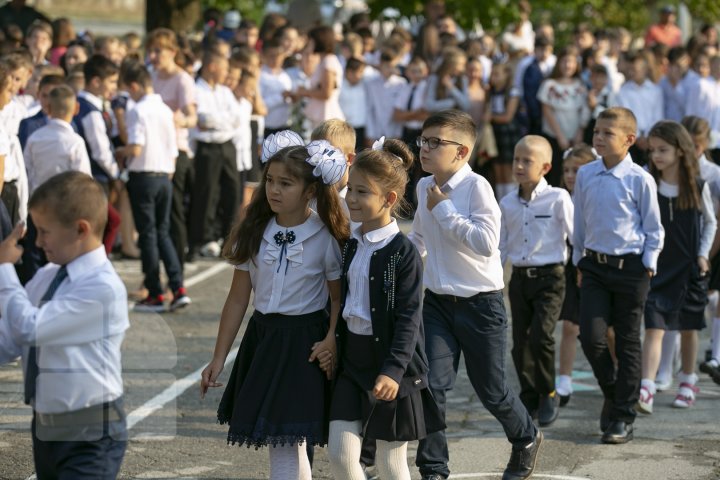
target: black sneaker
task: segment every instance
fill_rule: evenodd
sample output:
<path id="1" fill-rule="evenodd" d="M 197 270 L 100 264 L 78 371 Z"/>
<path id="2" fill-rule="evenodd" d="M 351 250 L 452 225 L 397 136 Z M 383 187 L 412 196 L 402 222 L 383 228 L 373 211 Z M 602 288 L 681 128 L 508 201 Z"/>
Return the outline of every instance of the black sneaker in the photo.
<path id="1" fill-rule="evenodd" d="M 144 299 L 135 303 L 133 307 L 133 311 L 138 312 L 161 313 L 166 311 L 164 303 L 163 297 L 164 296 L 160 295 L 153 297 L 149 295 Z"/>
<path id="2" fill-rule="evenodd" d="M 529 478 L 533 473 L 536 463 L 538 454 L 543 438 L 542 432 L 539 429 L 534 440 L 534 441 L 524 447 L 519 448 L 513 447 L 510 459 L 503 474 L 502 480 L 523 480 Z"/>
<path id="3" fill-rule="evenodd" d="M 173 299 L 169 306 L 169 311 L 173 312 L 188 305 L 192 303 L 191 298 L 187 296 L 185 288 L 181 287 L 173 293 Z"/>

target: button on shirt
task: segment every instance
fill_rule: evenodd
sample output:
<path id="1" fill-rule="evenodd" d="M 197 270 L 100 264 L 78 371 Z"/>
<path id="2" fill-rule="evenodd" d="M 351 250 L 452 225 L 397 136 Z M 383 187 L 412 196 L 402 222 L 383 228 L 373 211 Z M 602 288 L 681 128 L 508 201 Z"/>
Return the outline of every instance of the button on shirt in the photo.
<path id="1" fill-rule="evenodd" d="M 73 411 L 115 400 L 123 394 L 120 347 L 126 330 L 129 326 L 126 290 L 107 257 L 103 246 L 78 257 L 67 265 L 68 277 L 60 284 L 51 301 L 38 305 L 60 267 L 54 263 L 43 267 L 23 289 L 12 265 L 0 264 L 0 310 L 3 322 L 9 324 L 9 329 L 0 329 L 0 335 L 10 334 L 14 343 L 22 346 L 25 368 L 29 347 L 37 344 L 39 352 L 37 386 L 34 408 L 39 413 L 60 413 Z M 8 338 L 2 338 L 0 345 L 8 344 Z"/>
<path id="2" fill-rule="evenodd" d="M 28 139 L 24 152 L 25 162 L 27 169 L 30 193 L 43 183 L 53 176 L 63 172 L 72 171 L 79 171 L 92 176 L 90 162 L 84 140 L 73 130 L 71 125 L 63 120 L 50 118 L 46 125 L 32 133 Z"/>
<path id="3" fill-rule="evenodd" d="M 251 260 L 235 266 L 240 270 L 249 271 L 254 292 L 253 304 L 255 309 L 265 314 L 276 313 L 287 315 L 299 315 L 314 312 L 326 308 L 329 295 L 327 281 L 338 280 L 341 275 L 341 255 L 338 243 L 326 228 L 317 213 L 311 211 L 310 217 L 302 225 L 286 228 L 278 225 L 275 218 L 271 219 L 265 230 L 258 254 Z M 274 238 L 278 233 L 286 235 L 290 232 L 294 233 L 294 241 L 286 244 L 284 249 Z"/>
<path id="4" fill-rule="evenodd" d="M 632 161 L 629 154 L 620 163 L 611 169 L 607 169 L 602 159 L 597 160 L 583 166 L 578 171 L 574 192 L 574 220 L 573 263 L 577 265 L 586 249 L 611 255 L 637 254 L 642 256 L 643 265 L 649 270 L 656 271 L 657 259 L 663 246 L 664 232 L 661 222 L 657 193 L 656 182 L 650 174 Z"/>
<path id="5" fill-rule="evenodd" d="M 466 164 L 459 170 L 440 189 L 450 198 L 437 204 L 432 211 L 427 209 L 427 188 L 435 184 L 434 176 L 423 177 L 417 184 L 418 207 L 413 222 L 413 230 L 408 236 L 422 255 L 427 255 L 423 279 L 425 287 L 436 293 L 469 297 L 481 292 L 497 291 L 503 288 L 503 274 L 500 256 L 499 243 L 501 213 L 490 184 Z"/>
<path id="6" fill-rule="evenodd" d="M 196 82 L 196 90 L 197 110 L 199 126 L 204 125 L 206 129 L 195 128 L 191 130 L 191 136 L 194 140 L 206 143 L 224 143 L 232 139 L 236 129 L 241 125 L 242 115 L 238 103 L 231 90 L 223 85 L 210 86 L 204 79 L 198 78 Z"/>
<path id="7" fill-rule="evenodd" d="M 568 258 L 567 239 L 572 238 L 573 222 L 573 203 L 567 190 L 550 186 L 543 177 L 532 192 L 530 201 L 525 201 L 520 195 L 520 191 L 512 191 L 499 202 L 502 215 L 500 245 L 502 265 L 508 257 L 513 266 L 527 267 L 566 263 Z"/>
<path id="8" fill-rule="evenodd" d="M 171 174 L 175 172 L 175 162 L 178 155 L 177 140 L 172 110 L 165 104 L 159 94 L 146 94 L 132 109 L 127 112 L 127 119 L 128 145 L 138 145 L 143 147 L 140 155 L 131 159 L 128 165 L 128 170 L 134 172 L 159 172 Z"/>
<path id="9" fill-rule="evenodd" d="M 351 332 L 360 335 L 372 335 L 370 296 L 370 281 L 374 280 L 369 277 L 371 259 L 376 252 L 390 243 L 400 230 L 394 218 L 388 225 L 363 235 L 360 227 L 353 230 L 353 237 L 358 240 L 357 250 L 348 269 L 347 277 L 348 283 L 348 293 L 342 315 L 347 322 L 348 328 Z"/>

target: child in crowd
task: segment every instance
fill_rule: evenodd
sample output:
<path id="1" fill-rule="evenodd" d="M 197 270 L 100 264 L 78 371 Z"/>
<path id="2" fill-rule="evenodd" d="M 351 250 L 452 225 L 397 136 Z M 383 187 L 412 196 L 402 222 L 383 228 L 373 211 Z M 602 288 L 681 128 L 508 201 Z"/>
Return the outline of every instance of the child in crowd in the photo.
<path id="1" fill-rule="evenodd" d="M 288 128 L 291 107 L 291 99 L 288 95 L 293 87 L 291 78 L 283 68 L 285 56 L 280 40 L 274 39 L 269 39 L 262 44 L 262 64 L 259 80 L 259 88 L 267 110 L 264 133 L 266 136 Z"/>
<path id="2" fill-rule="evenodd" d="M 698 346 L 697 331 L 705 327 L 704 308 L 707 302 L 707 276 L 709 272 L 710 250 L 716 233 L 716 220 L 709 185 L 700 179 L 698 164 L 692 139 L 682 125 L 671 121 L 662 121 L 653 126 L 649 133 L 649 170 L 658 183 L 658 199 L 665 236 L 663 249 L 658 258 L 658 275 L 653 277 L 645 308 L 645 337 L 643 345 L 643 371 L 637 408 L 641 413 L 652 414 L 655 393 L 655 377 L 659 364 L 664 330 L 681 331 L 682 371 L 679 375 L 680 388 L 672 406 L 680 408 L 691 407 L 695 402 L 697 376 L 694 372 Z"/>
<path id="3" fill-rule="evenodd" d="M 126 159 L 129 176 L 127 187 L 134 220 L 139 236 L 138 242 L 141 254 L 142 269 L 145 276 L 144 283 L 149 296 L 135 304 L 134 310 L 144 312 L 165 312 L 159 265 L 161 259 L 166 271 L 173 297 L 168 310 L 174 311 L 191 303 L 183 285 L 182 271 L 178 257 L 169 235 L 172 188 L 170 177 L 174 172 L 175 162 L 178 154 L 173 112 L 152 89 L 152 78 L 144 65 L 128 65 L 123 71 L 122 81 L 135 105 L 127 114 L 128 145 L 118 152 L 120 157 Z"/>
<path id="4" fill-rule="evenodd" d="M 564 266 L 568 259 L 567 240 L 572 237 L 573 205 L 567 190 L 550 186 L 544 177 L 551 169 L 553 152 L 549 142 L 541 136 L 530 135 L 522 138 L 515 148 L 513 167 L 515 178 L 519 185 L 519 190 L 508 194 L 499 202 L 502 215 L 500 247 L 502 265 L 508 258 L 513 266 L 509 290 L 512 319 L 513 344 L 512 355 L 521 386 L 520 399 L 531 414 L 538 417 L 539 426 L 550 426 L 558 416 L 559 398 L 555 390 L 555 349 L 554 330 L 559 317 L 565 293 Z"/>
<path id="5" fill-rule="evenodd" d="M 425 291 L 422 310 L 426 339 L 425 344 L 430 370 L 429 381 L 432 392 L 444 416 L 447 392 L 452 389 L 456 379 L 459 357 L 463 353 L 469 378 L 482 403 L 502 425 L 512 446 L 512 454 L 504 475 L 513 479 L 528 478 L 534 469 L 538 451 L 543 437 L 518 397 L 507 385 L 504 365 L 507 322 L 503 298 L 503 275 L 498 246 L 501 214 L 488 181 L 473 172 L 467 163 L 476 140 L 476 127 L 467 113 L 456 110 L 446 110 L 432 115 L 424 122 L 422 136 L 418 138 L 422 168 L 432 175 L 419 180 L 417 187 L 418 205 L 410 237 L 422 255 L 427 255 L 423 280 Z M 420 441 L 416 463 L 425 479 L 449 476 L 447 442 L 444 431 L 438 431 Z"/>
<path id="6" fill-rule="evenodd" d="M 521 136 L 520 126 L 517 120 L 516 115 L 519 104 L 519 93 L 511 84 L 512 67 L 505 63 L 495 63 L 492 68 L 490 79 L 490 88 L 486 105 L 486 121 L 490 122 L 497 147 L 498 155 L 492 161 L 496 198 L 501 199 L 515 188 L 512 175 L 512 164 L 515 145 Z"/>
<path id="7" fill-rule="evenodd" d="M 0 311 L 4 325 L 9 323 L 9 329 L 0 329 L 1 358 L 5 363 L 22 354 L 25 380 L 25 402 L 33 408 L 32 437 L 35 472 L 38 478 L 117 478 L 127 444 L 127 432 L 123 402 L 123 383 L 121 375 L 121 346 L 125 331 L 129 326 L 126 289 L 106 256 L 102 240 L 107 214 L 107 200 L 102 186 L 85 173 L 70 171 L 54 176 L 35 190 L 29 202 L 30 215 L 41 234 L 37 241 L 51 263 L 41 269 L 23 289 L 17 278 L 13 266 L 23 251 L 17 244 L 22 236 L 23 225 L 19 224 L 0 246 Z"/>
<path id="8" fill-rule="evenodd" d="M 367 90 L 364 81 L 364 72 L 366 68 L 364 61 L 358 58 L 353 57 L 348 59 L 345 66 L 344 81 L 339 96 L 339 103 L 347 121 L 355 130 L 356 143 L 354 148 L 355 152 L 364 149 L 365 133 L 367 121 Z"/>
<path id="9" fill-rule="evenodd" d="M 442 61 L 433 75 L 428 78 L 425 101 L 425 108 L 431 113 L 454 108 L 465 111 L 469 110 L 470 102 L 468 94 L 468 80 L 465 74 L 467 59 L 466 54 L 459 48 L 449 48 L 443 52 Z"/>
<path id="10" fill-rule="evenodd" d="M 603 65 L 597 64 L 590 68 L 590 88 L 587 94 L 587 105 L 590 113 L 590 117 L 584 131 L 583 140 L 588 145 L 592 144 L 592 139 L 594 132 L 594 127 L 597 119 L 600 113 L 614 103 L 614 95 L 610 86 L 607 68 Z"/>
<path id="11" fill-rule="evenodd" d="M 47 75 L 42 78 L 39 83 L 37 96 L 40 106 L 40 110 L 32 116 L 24 118 L 20 123 L 19 127 L 18 136 L 21 146 L 24 150 L 27 140 L 32 133 L 38 129 L 46 125 L 48 121 L 48 103 L 50 91 L 58 86 L 66 84 L 64 77 L 59 75 Z M 77 128 L 73 126 L 73 129 Z"/>
<path id="12" fill-rule="evenodd" d="M 408 82 L 396 72 L 396 68 L 398 60 L 397 52 L 390 48 L 384 48 L 380 56 L 380 64 L 378 68 L 380 74 L 365 81 L 366 90 L 367 108 L 366 137 L 365 142 L 368 147 L 371 139 L 378 138 L 382 136 L 395 137 L 400 137 L 402 133 L 402 123 L 394 120 L 394 111 L 396 100 Z"/>
<path id="13" fill-rule="evenodd" d="M 577 266 L 580 289 L 580 337 L 582 346 L 605 397 L 600 420 L 603 443 L 618 444 L 632 440 L 636 404 L 639 397 L 641 358 L 640 324 L 650 281 L 657 269 L 657 258 L 662 248 L 664 232 L 661 222 L 655 183 L 651 175 L 633 162 L 627 151 L 635 140 L 637 125 L 633 112 L 624 108 L 614 107 L 601 112 L 596 124 L 593 145 L 601 158 L 581 168 L 576 178 L 574 194 L 575 210 L 574 221 L 573 262 Z M 608 325 L 614 326 L 616 338 L 617 365 L 613 362 L 607 340 Z"/>
<path id="14" fill-rule="evenodd" d="M 572 379 L 573 364 L 575 359 L 577 342 L 579 334 L 579 289 L 577 283 L 577 271 L 572 261 L 572 245 L 570 245 L 569 261 L 565 264 L 565 295 L 559 319 L 562 321 L 562 336 L 559 349 L 559 359 L 558 378 L 556 384 L 556 391 L 560 399 L 558 404 L 562 407 L 568 403 L 573 392 Z M 563 166 L 563 182 L 565 187 L 572 196 L 574 190 L 576 176 L 580 167 L 596 159 L 592 148 L 584 144 L 579 144 L 564 153 Z"/>
<path id="15" fill-rule="evenodd" d="M 50 23 L 44 20 L 35 20 L 27 30 L 25 42 L 32 57 L 33 65 L 42 65 L 48 63 L 48 53 L 52 47 L 53 39 L 53 29 Z"/>
<path id="16" fill-rule="evenodd" d="M 550 141 L 553 149 L 553 156 L 552 167 L 546 176 L 548 183 L 554 186 L 560 185 L 562 176 L 562 155 L 570 146 L 581 142 L 585 125 L 587 121 L 587 90 L 579 77 L 580 71 L 578 61 L 579 51 L 574 47 L 569 47 L 562 50 L 559 54 L 554 68 L 548 79 L 543 82 L 538 93 L 538 98 L 542 104 L 543 119 L 542 126 L 543 135 Z"/>
<path id="17" fill-rule="evenodd" d="M 338 322 L 339 375 L 335 386 L 330 416 L 329 458 L 335 478 L 362 480 L 366 478 L 360 465 L 361 445 L 365 439 L 377 440 L 376 464 L 381 478 L 410 480 L 410 474 L 407 462 L 407 442 L 444 428 L 444 422 L 428 387 L 428 367 L 424 349 L 424 333 L 421 310 L 422 260 L 411 242 L 401 233 L 392 213 L 403 201 L 405 188 L 408 182 L 407 172 L 415 156 L 401 140 L 391 139 L 383 142 L 381 149 L 366 150 L 359 155 L 351 170 L 346 201 L 352 219 L 357 225 L 344 249 L 341 303 L 342 320 Z"/>
<path id="18" fill-rule="evenodd" d="M 264 141 L 262 158 L 266 162 L 261 183 L 242 222 L 234 227 L 224 247 L 224 254 L 236 267 L 231 287 L 222 314 L 213 358 L 202 374 L 201 396 L 210 388 L 222 386 L 217 380 L 246 313 L 252 292 L 254 309 L 218 410 L 218 418 L 221 423 L 229 423 L 228 443 L 270 447 L 271 479 L 309 479 L 311 475 L 305 443 L 321 446 L 327 442 L 327 394 L 337 356 L 335 341 L 335 326 L 340 310 L 341 243 L 348 239 L 348 225 L 334 185 L 343 176 L 346 165 L 341 152 L 323 141 L 310 143 L 306 148 L 297 134 L 285 131 L 269 137 Z M 309 208 L 309 201 L 317 197 L 318 214 Z M 331 298 L 330 319 L 324 308 Z"/>

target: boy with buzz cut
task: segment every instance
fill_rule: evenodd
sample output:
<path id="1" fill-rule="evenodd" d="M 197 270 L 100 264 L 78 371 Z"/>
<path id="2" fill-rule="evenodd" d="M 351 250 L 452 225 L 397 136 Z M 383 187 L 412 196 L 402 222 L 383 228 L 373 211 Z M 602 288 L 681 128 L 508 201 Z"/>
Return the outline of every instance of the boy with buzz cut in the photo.
<path id="1" fill-rule="evenodd" d="M 541 136 L 529 135 L 522 138 L 514 148 L 513 169 L 519 189 L 506 195 L 499 204 L 502 215 L 500 245 L 502 264 L 509 258 L 512 265 L 509 293 L 512 316 L 513 358 L 521 386 L 520 399 L 531 414 L 536 414 L 541 427 L 550 425 L 558 418 L 559 398 L 555 391 L 555 347 L 554 330 L 560 314 L 565 294 L 565 281 L 564 266 L 568 258 L 567 239 L 572 236 L 573 203 L 566 189 L 551 187 L 543 176 L 551 169 L 552 148 L 549 142 Z"/>
<path id="2" fill-rule="evenodd" d="M 474 173 L 467 163 L 476 140 L 476 126 L 468 114 L 458 110 L 445 110 L 433 114 L 424 122 L 421 135 L 417 140 L 422 168 L 431 175 L 420 180 L 417 186 L 418 207 L 409 236 L 421 254 L 425 256 L 423 318 L 426 335 L 425 345 L 430 371 L 429 381 L 431 390 L 441 410 L 445 411 L 447 392 L 452 389 L 456 378 L 460 354 L 464 355 L 467 374 L 481 402 L 501 424 L 512 447 L 512 454 L 503 475 L 504 480 L 526 479 L 532 474 L 543 437 L 520 400 L 506 383 L 505 364 L 507 321 L 503 298 L 503 275 L 499 247 L 501 213 L 490 185 L 484 178 Z M 420 441 L 416 461 L 424 480 L 438 480 L 449 476 L 449 455 L 445 433 L 441 431 L 430 435 Z"/>
<path id="3" fill-rule="evenodd" d="M 664 233 L 660 217 L 655 181 L 649 173 L 634 163 L 628 152 L 636 138 L 637 122 L 631 110 L 615 106 L 600 113 L 594 129 L 593 146 L 601 158 L 579 168 L 574 189 L 574 241 L 573 262 L 577 265 L 580 290 L 580 310 L 579 315 L 581 344 L 604 395 L 604 402 L 600 419 L 603 443 L 614 444 L 625 443 L 633 439 L 633 423 L 636 416 L 635 406 L 639 398 L 641 374 L 641 355 L 640 326 L 651 278 L 656 270 L 657 260 L 663 245 Z M 607 330 L 610 325 L 614 326 L 617 369 L 607 344 Z"/>
<path id="4" fill-rule="evenodd" d="M 25 402 L 33 408 L 32 435 L 34 463 L 38 479 L 62 478 L 113 479 L 117 477 L 127 444 L 126 418 L 123 408 L 123 384 L 121 374 L 121 344 L 129 324 L 126 288 L 108 260 L 101 239 L 107 218 L 107 200 L 102 187 L 88 175 L 78 172 L 65 172 L 51 178 L 36 189 L 29 200 L 30 216 L 40 232 L 37 243 L 45 252 L 49 261 L 23 289 L 13 267 L 23 253 L 18 244 L 24 227 L 20 222 L 0 246 L 0 354 L 0 362 L 10 361 L 14 356 L 22 355 L 25 381 Z"/>
<path id="5" fill-rule="evenodd" d="M 192 303 L 183 285 L 183 276 L 178 256 L 169 234 L 172 197 L 172 183 L 170 179 L 175 170 L 175 160 L 178 155 L 173 112 L 153 90 L 151 76 L 144 65 L 136 62 L 123 70 L 122 81 L 136 106 L 128 112 L 126 118 L 128 144 L 119 152 L 119 158 L 127 158 L 128 181 L 127 188 L 134 220 L 139 236 L 138 242 L 141 253 L 142 270 L 145 275 L 144 285 L 148 290 L 148 296 L 134 305 L 134 311 L 163 312 L 165 308 L 158 261 L 162 260 L 173 295 L 169 310 L 174 311 Z"/>

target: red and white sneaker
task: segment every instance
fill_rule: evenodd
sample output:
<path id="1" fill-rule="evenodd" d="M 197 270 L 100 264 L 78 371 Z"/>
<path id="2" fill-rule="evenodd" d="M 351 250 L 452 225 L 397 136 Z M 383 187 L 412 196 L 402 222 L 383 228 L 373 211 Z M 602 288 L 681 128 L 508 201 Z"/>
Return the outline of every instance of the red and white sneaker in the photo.
<path id="1" fill-rule="evenodd" d="M 166 308 L 164 304 L 164 300 L 162 294 L 155 297 L 149 296 L 142 300 L 135 303 L 133 307 L 133 311 L 138 312 L 144 312 L 161 313 L 166 311 Z"/>
<path id="2" fill-rule="evenodd" d="M 644 414 L 652 414 L 653 410 L 654 395 L 650 391 L 647 387 L 640 387 L 640 394 L 636 409 L 640 412 Z"/>
<path id="3" fill-rule="evenodd" d="M 689 383 L 684 382 L 680 384 L 678 393 L 672 403 L 672 407 L 677 408 L 688 408 L 692 406 L 695 402 L 696 394 L 699 393 L 699 388 L 694 385 Z"/>
<path id="4" fill-rule="evenodd" d="M 173 292 L 173 299 L 169 306 L 169 311 L 173 312 L 184 307 L 185 307 L 191 303 L 191 300 L 189 296 L 187 296 L 185 288 L 182 287 Z"/>

